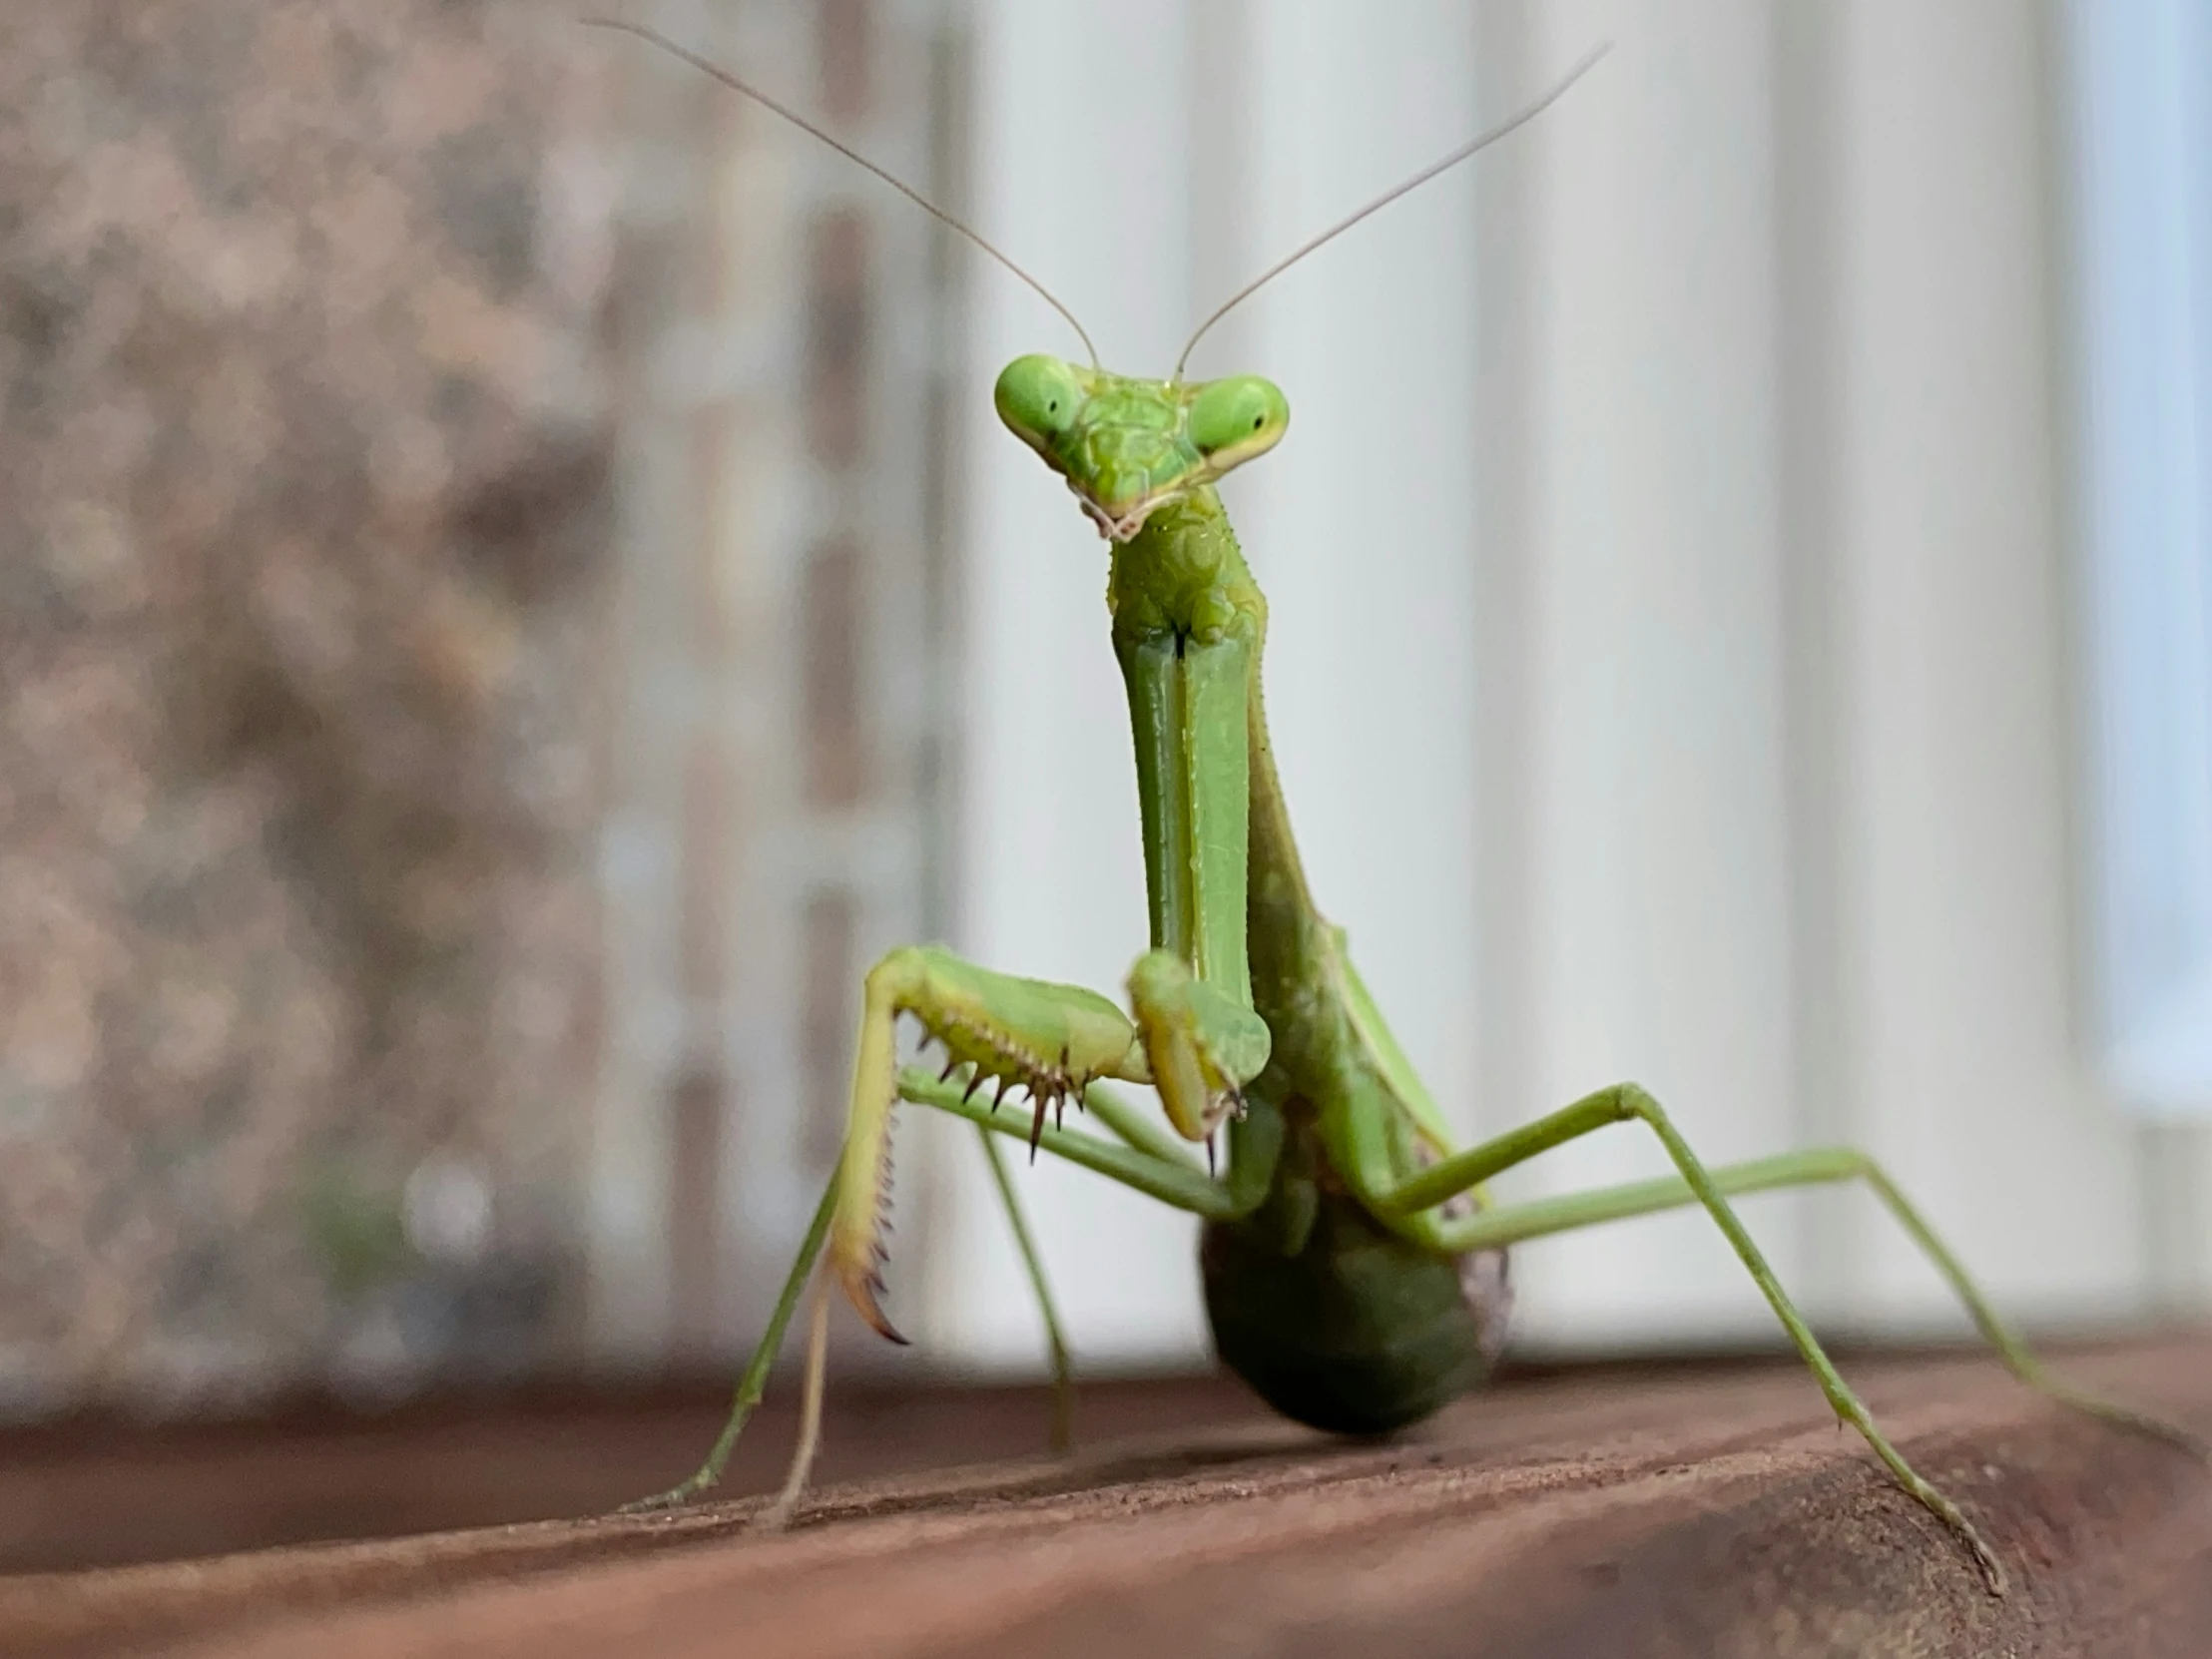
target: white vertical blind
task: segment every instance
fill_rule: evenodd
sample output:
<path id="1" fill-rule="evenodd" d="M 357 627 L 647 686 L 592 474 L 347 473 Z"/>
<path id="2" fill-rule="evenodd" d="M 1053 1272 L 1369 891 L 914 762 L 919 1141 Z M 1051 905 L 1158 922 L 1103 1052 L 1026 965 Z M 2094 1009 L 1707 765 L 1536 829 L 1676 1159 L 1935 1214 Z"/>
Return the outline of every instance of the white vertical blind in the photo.
<path id="1" fill-rule="evenodd" d="M 1229 494 L 1275 616 L 1267 685 L 1295 820 L 1317 883 L 1408 1047 L 1466 1133 L 1492 1133 L 1621 1076 L 1651 1085 L 1712 1160 L 1848 1139 L 1884 1157 L 2010 1309 L 2029 1322 L 2132 1315 L 2147 1303 L 2162 1253 L 2207 1253 L 2200 1213 L 2148 1235 L 2145 1145 L 2097 1081 L 2081 1040 L 2061 503 L 2050 70 L 2040 13 L 1999 0 L 1788 14 L 1730 4 L 1488 6 L 1222 5 L 1200 0 L 1038 7 L 977 4 L 976 218 L 1082 313 L 1115 368 L 1167 367 L 1183 329 L 1234 279 L 1534 93 L 1599 37 L 1612 57 L 1536 126 L 1318 256 L 1207 342 L 1198 370 L 1269 372 L 1291 395 L 1292 435 Z M 968 428 L 972 628 L 959 944 L 990 964 L 1114 988 L 1145 937 L 1129 741 L 1100 598 L 1106 554 L 1058 485 L 989 419 L 988 382 L 1015 351 L 1060 348 L 1054 319 L 1016 285 L 978 269 Z M 1768 1335 L 1772 1324 L 1710 1224 L 1691 1214 L 1528 1247 L 1521 1254 L 1525 1338 L 1575 1347 Z M 1084 1175 L 1042 1168 L 1026 1182 L 1083 1361 L 1155 1361 L 1202 1348 L 1189 1225 Z M 1934 1277 L 1867 1199 L 1770 1196 L 1746 1207 L 1783 1273 L 1827 1315 L 1885 1329 L 1960 1329 Z M 971 1150 L 934 1129 L 957 1198 L 928 1255 L 921 1334 L 951 1358 L 1028 1364 L 1036 1325 Z M 1506 1195 L 1564 1190 L 1663 1168 L 1649 1137 L 1623 1127 L 1519 1171 Z"/>
<path id="2" fill-rule="evenodd" d="M 1544 8 L 1520 55 L 1530 81 L 1602 37 L 1616 44 L 1600 70 L 1504 168 L 1528 167 L 1517 238 L 1493 240 L 1497 259 L 1525 262 L 1535 292 L 1525 377 L 1484 387 L 1530 423 L 1530 501 L 1521 540 L 1484 545 L 1484 559 L 1521 565 L 1527 830 L 1513 877 L 1530 906 L 1522 963 L 1528 1008 L 1517 1072 L 1529 1094 L 1505 1107 L 1522 1118 L 1626 1076 L 1649 1086 L 1710 1161 L 1740 1160 L 1790 1144 L 1791 1041 L 1775 473 L 1776 350 L 1769 23 L 1765 10 L 1720 2 L 1659 8 L 1583 4 Z M 1522 1252 L 1526 1335 L 1543 1341 L 1628 1343 L 1769 1329 L 1767 1315 L 1708 1219 L 1687 1213 Z M 1562 1192 L 1667 1170 L 1649 1132 L 1624 1127 L 1532 1164 L 1501 1193 Z M 1754 1218 L 1787 1282 L 1803 1279 L 1794 1235 L 1764 1203 Z"/>
<path id="3" fill-rule="evenodd" d="M 1930 1209 L 2002 1305 L 2032 1320 L 2134 1316 L 2147 1296 L 2137 1133 L 2093 1080 L 2079 1031 L 2080 943 L 2073 922 L 2076 859 L 2057 437 L 2052 85 L 2039 13 L 1994 0 L 1936 8 L 1883 5 L 1845 13 L 1832 40 L 1833 167 L 1822 184 L 1834 206 L 1836 267 L 1823 329 L 1835 444 L 1830 485 L 1837 727 L 1839 944 L 1846 1124 Z M 1852 1310 L 1886 1324 L 1959 1324 L 1938 1286 L 1902 1239 L 1863 1202 L 1846 1240 Z"/>

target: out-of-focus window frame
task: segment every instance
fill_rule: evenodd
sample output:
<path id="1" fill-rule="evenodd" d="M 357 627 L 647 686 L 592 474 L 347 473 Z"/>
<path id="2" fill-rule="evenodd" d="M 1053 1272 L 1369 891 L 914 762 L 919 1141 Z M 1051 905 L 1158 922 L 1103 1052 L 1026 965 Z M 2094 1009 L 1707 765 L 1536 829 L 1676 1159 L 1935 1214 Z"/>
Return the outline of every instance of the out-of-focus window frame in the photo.
<path id="1" fill-rule="evenodd" d="M 2079 396 L 2078 446 L 2088 679 L 2092 941 L 2105 1077 L 2126 1104 L 2158 1116 L 2212 1116 L 2212 17 L 2198 0 L 2064 0 L 2061 37 L 2070 87 Z"/>

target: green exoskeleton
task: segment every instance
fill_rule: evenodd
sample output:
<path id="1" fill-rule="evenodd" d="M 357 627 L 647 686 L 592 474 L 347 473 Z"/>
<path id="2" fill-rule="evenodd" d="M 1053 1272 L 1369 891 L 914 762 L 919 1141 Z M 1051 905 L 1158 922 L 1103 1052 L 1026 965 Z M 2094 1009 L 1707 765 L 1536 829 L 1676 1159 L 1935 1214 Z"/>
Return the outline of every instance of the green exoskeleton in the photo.
<path id="1" fill-rule="evenodd" d="M 1543 1235 L 1695 1204 L 1708 1212 L 1759 1287 L 1839 1418 L 1855 1427 L 1902 1486 L 1953 1530 L 1996 1592 L 2004 1570 L 1969 1520 L 1889 1442 L 1822 1349 L 1731 1207 L 1730 1196 L 1817 1183 L 1864 1181 L 1920 1246 L 2008 1366 L 2025 1382 L 2080 1407 L 2177 1439 L 2181 1432 L 2075 1394 L 2045 1377 L 1911 1204 L 1866 1155 L 1842 1147 L 1707 1169 L 1648 1092 L 1624 1082 L 1479 1146 L 1460 1150 L 1308 886 L 1270 746 L 1261 693 L 1268 612 L 1214 485 L 1278 445 L 1290 422 L 1284 392 L 1258 375 L 1201 381 L 1120 376 L 1100 368 L 1039 354 L 1017 358 L 998 377 L 994 404 L 1005 425 L 1065 482 L 1108 545 L 1110 640 L 1126 684 L 1139 789 L 1152 946 L 1128 972 L 1125 1006 L 1091 989 L 1002 975 L 934 945 L 896 948 L 867 973 L 844 1148 L 719 1440 L 695 1476 L 646 1506 L 687 1501 L 715 1484 L 825 1249 L 830 1276 L 873 1329 L 897 1341 L 879 1306 L 888 1132 L 901 1100 L 976 1123 L 1043 1311 L 1065 1419 L 1065 1343 L 993 1134 L 1011 1135 L 1201 1218 L 1204 1300 L 1220 1359 L 1284 1415 L 1338 1433 L 1377 1434 L 1417 1421 L 1482 1382 L 1498 1355 L 1509 1303 L 1504 1251 Z M 1676 1176 L 1524 1204 L 1492 1203 L 1482 1183 L 1567 1141 L 1625 1122 L 1656 1136 Z M 1064 306 L 974 234 L 800 117 L 650 30 L 615 24 L 654 41 L 836 147 L 1002 262 L 1074 323 Z M 829 1279 L 816 1301 L 801 1449 L 773 1517 L 786 1517 L 803 1486 L 819 1423 Z M 1541 100 L 1300 249 L 1229 301 L 1235 302 L 1338 232 L 1528 119 L 1566 90 L 1595 54 Z M 898 1064 L 901 1015 L 945 1050 L 942 1068 Z M 1115 1082 L 1155 1090 L 1165 1123 L 1109 1088 Z M 1063 1125 L 1065 1105 L 1083 1106 L 1104 1135 Z M 1009 1088 L 1025 1092 L 1027 1111 L 1000 1109 Z M 1215 1135 L 1226 1126 L 1227 1163 L 1214 1167 Z"/>

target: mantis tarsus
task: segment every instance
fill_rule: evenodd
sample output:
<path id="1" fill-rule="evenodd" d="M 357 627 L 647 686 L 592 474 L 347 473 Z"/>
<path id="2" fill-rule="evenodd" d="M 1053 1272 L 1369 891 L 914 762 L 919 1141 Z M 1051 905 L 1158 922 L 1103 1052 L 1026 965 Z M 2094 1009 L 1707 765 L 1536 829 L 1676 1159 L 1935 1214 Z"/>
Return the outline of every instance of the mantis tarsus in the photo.
<path id="1" fill-rule="evenodd" d="M 2132 1427 L 2188 1442 L 2182 1430 L 2078 1394 L 2046 1377 L 1882 1168 L 1852 1148 L 1817 1149 L 1708 1170 L 1651 1095 L 1632 1083 L 1607 1088 L 1482 1145 L 1455 1151 L 1443 1119 L 1308 889 L 1269 743 L 1260 687 L 1267 612 L 1214 485 L 1282 439 L 1290 416 L 1283 392 L 1258 375 L 1186 382 L 1190 346 L 1234 304 L 1339 232 L 1532 118 L 1593 64 L 1595 52 L 1535 103 L 1303 246 L 1215 310 L 1165 380 L 1110 374 L 1067 307 L 975 233 L 811 123 L 652 29 L 596 19 L 654 42 L 831 145 L 981 248 L 1035 289 L 1082 335 L 1089 366 L 1031 354 L 1006 366 L 993 394 L 1000 419 L 1063 479 L 1109 545 L 1111 641 L 1127 687 L 1139 787 L 1151 943 L 1127 976 L 1129 1011 L 1090 989 L 1002 975 L 932 945 L 895 948 L 867 973 L 848 1122 L 840 1160 L 738 1391 L 729 1423 L 697 1474 L 642 1508 L 687 1502 L 717 1482 L 823 1251 L 851 1306 L 882 1336 L 899 1340 L 878 1305 L 889 1119 L 900 1099 L 975 1123 L 1047 1324 L 1064 1440 L 1068 1365 L 1057 1316 L 993 1134 L 1011 1135 L 1201 1218 L 1205 1304 L 1220 1359 L 1288 1417 L 1341 1433 L 1382 1433 L 1418 1420 L 1483 1381 L 1499 1352 L 1508 1305 L 1505 1248 L 1547 1234 L 1697 1204 L 1719 1225 L 1842 1421 L 1855 1427 L 1902 1487 L 1952 1529 L 1997 1594 L 2005 1571 L 1971 1522 L 1888 1441 L 1791 1302 L 1728 1200 L 1753 1191 L 1863 1180 L 1918 1244 L 2009 1368 L 2032 1387 Z M 1662 1143 L 1676 1176 L 1517 1205 L 1491 1202 L 1483 1182 L 1550 1149 L 1615 1123 L 1641 1123 Z M 815 1305 L 802 1441 L 773 1519 L 787 1518 L 804 1486 L 817 1435 L 828 1305 L 827 1279 Z M 947 1052 L 942 1069 L 897 1065 L 896 1023 L 909 1015 Z M 1150 1085 L 1164 1108 L 1165 1126 L 1105 1085 Z M 1108 1135 L 1063 1126 L 1069 1101 L 1087 1109 Z M 1027 1091 L 1027 1114 L 999 1110 L 1009 1086 Z M 1216 1131 L 1227 1125 L 1227 1167 L 1212 1167 Z"/>

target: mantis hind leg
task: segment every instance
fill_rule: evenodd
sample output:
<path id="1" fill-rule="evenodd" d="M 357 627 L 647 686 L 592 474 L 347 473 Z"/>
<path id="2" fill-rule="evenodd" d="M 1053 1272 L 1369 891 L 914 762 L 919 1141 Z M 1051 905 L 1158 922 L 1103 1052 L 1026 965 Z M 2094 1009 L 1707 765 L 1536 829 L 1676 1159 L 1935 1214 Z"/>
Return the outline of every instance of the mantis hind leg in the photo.
<path id="1" fill-rule="evenodd" d="M 1251 1211 L 1265 1194 L 1280 1147 L 1280 1120 L 1234 1127 L 1231 1141 L 1237 1152 L 1228 1184 L 1218 1183 L 1201 1173 L 1164 1133 L 1120 1099 L 1094 1088 L 1085 1103 L 1121 1139 L 1117 1142 L 1048 1125 L 1026 1129 L 996 1113 L 953 1080 L 910 1067 L 896 1077 L 900 1098 L 971 1120 L 983 1136 L 997 1187 L 1039 1304 L 1050 1348 L 1055 1387 L 1054 1446 L 1064 1448 L 1071 1414 L 1072 1382 L 1065 1340 L 1040 1259 L 992 1134 L 1034 1137 L 1042 1149 L 1175 1207 L 1208 1219 L 1234 1219 Z M 717 1485 L 750 1416 L 760 1402 L 784 1337 L 827 1244 L 841 1189 L 842 1159 L 813 1217 L 766 1329 L 737 1386 L 726 1425 L 697 1472 L 673 1488 L 622 1507 L 624 1512 L 660 1511 L 693 1502 Z M 804 1485 L 816 1435 L 804 1430 L 783 1492 L 770 1515 L 784 1519 Z M 817 1340 L 809 1346 L 806 1397 L 819 1403 L 826 1353 L 820 1338 L 822 1309 L 817 1305 Z"/>
<path id="2" fill-rule="evenodd" d="M 1785 1154 L 1710 1170 L 1713 1187 L 1726 1196 L 1855 1180 L 1864 1182 L 1942 1278 L 1983 1338 L 2020 1382 L 2065 1405 L 2177 1444 L 2201 1456 L 2209 1454 L 2200 1436 L 2125 1405 L 2092 1396 L 2051 1376 L 2000 1317 L 1951 1251 L 1876 1160 L 1855 1148 L 1840 1147 Z M 1670 1210 L 1700 1202 L 1698 1195 L 1681 1178 L 1664 1178 L 1499 1208 L 1441 1224 L 1436 1234 L 1442 1248 L 1455 1254 L 1500 1246 L 1563 1231 Z"/>
<path id="3" fill-rule="evenodd" d="M 831 1222 L 838 1185 L 833 1171 L 787 1278 L 769 1322 L 739 1382 L 726 1425 L 697 1472 L 667 1491 L 621 1506 L 624 1513 L 657 1511 L 689 1504 L 717 1485 L 750 1416 L 764 1395 L 768 1377 L 782 1345 L 786 1330 L 811 1278 Z"/>
<path id="4" fill-rule="evenodd" d="M 1658 1137 L 1680 1174 L 1666 1203 L 1646 1203 L 1645 1210 L 1696 1201 L 1712 1216 L 1777 1316 L 1840 1420 L 1856 1428 L 1901 1486 L 1952 1530 L 1970 1552 L 1992 1594 L 2004 1593 L 2005 1573 L 1995 1554 L 1953 1501 L 1921 1475 L 1884 1434 L 1826 1353 L 1727 1200 L 1723 1184 L 1701 1162 L 1655 1099 L 1637 1085 L 1625 1084 L 1593 1094 L 1527 1126 L 1449 1158 L 1404 1181 L 1366 1195 L 1379 1218 L 1441 1250 L 1492 1248 L 1523 1238 L 1613 1218 L 1602 1203 L 1618 1194 L 1588 1195 L 1585 1212 L 1561 1221 L 1556 1203 L 1545 1216 L 1542 1206 L 1498 1207 L 1452 1222 L 1420 1214 L 1448 1197 L 1553 1148 L 1614 1123 L 1641 1121 Z M 1916 1234 L 1932 1242 L 1923 1225 Z M 1976 1292 L 1972 1304 L 1985 1310 Z"/>
<path id="5" fill-rule="evenodd" d="M 1144 957 L 1131 977 L 1137 1020 L 1089 989 L 993 973 L 934 946 L 890 951 L 867 975 L 850 1113 L 839 1162 L 795 1260 L 768 1326 L 740 1382 L 726 1427 L 700 1468 L 682 1484 L 628 1508 L 657 1509 L 688 1503 L 716 1485 L 764 1387 L 789 1324 L 825 1249 L 836 1277 L 858 1311 L 879 1333 L 896 1338 L 875 1301 L 891 1112 L 900 1099 L 966 1117 L 982 1130 L 998 1190 L 1044 1318 L 1055 1376 L 1055 1444 L 1065 1444 L 1071 1395 L 1066 1346 L 1032 1239 L 991 1136 L 1006 1132 L 1179 1208 L 1217 1220 L 1247 1214 L 1263 1198 L 1280 1143 L 1280 1122 L 1233 1126 L 1231 1179 L 1225 1185 L 1198 1171 L 1168 1132 L 1090 1083 L 1099 1076 L 1151 1082 L 1148 1048 L 1204 1059 L 1203 1092 L 1219 1086 L 1210 1069 L 1221 1053 L 1255 1073 L 1267 1057 L 1264 1025 L 1255 1042 L 1231 1008 L 1224 1014 L 1186 974 Z M 896 1064 L 895 1021 L 901 1013 L 914 1016 L 951 1054 L 941 1074 Z M 1069 1097 L 1092 1109 L 1118 1141 L 1062 1129 L 1056 1108 Z M 785 1513 L 803 1486 L 814 1435 L 808 1432 L 775 1513 Z M 808 1399 L 819 1402 L 825 1349 L 819 1312 L 808 1367 Z M 1030 1095 L 1026 1125 L 996 1111 L 1000 1095 L 1017 1084 Z M 998 1088 L 979 1099 L 983 1084 L 994 1078 Z"/>
<path id="6" fill-rule="evenodd" d="M 834 1208 L 838 1184 L 833 1172 L 784 1284 L 769 1322 L 739 1382 L 725 1426 L 698 1469 L 675 1487 L 622 1506 L 622 1513 L 650 1512 L 680 1507 L 696 1500 L 718 1485 L 747 1421 L 764 1396 L 766 1384 L 790 1323 L 820 1258 Z M 1026 1221 L 989 1129 L 978 1126 L 996 1186 L 1028 1275 L 1046 1331 L 1053 1382 L 1052 1447 L 1066 1452 L 1072 1440 L 1072 1376 L 1069 1355 L 1055 1303 Z M 804 1386 L 808 1408 L 788 1479 L 771 1513 L 774 1524 L 787 1518 L 806 1482 L 819 1434 L 819 1416 L 827 1355 L 825 1337 L 827 1304 L 819 1295 Z"/>

